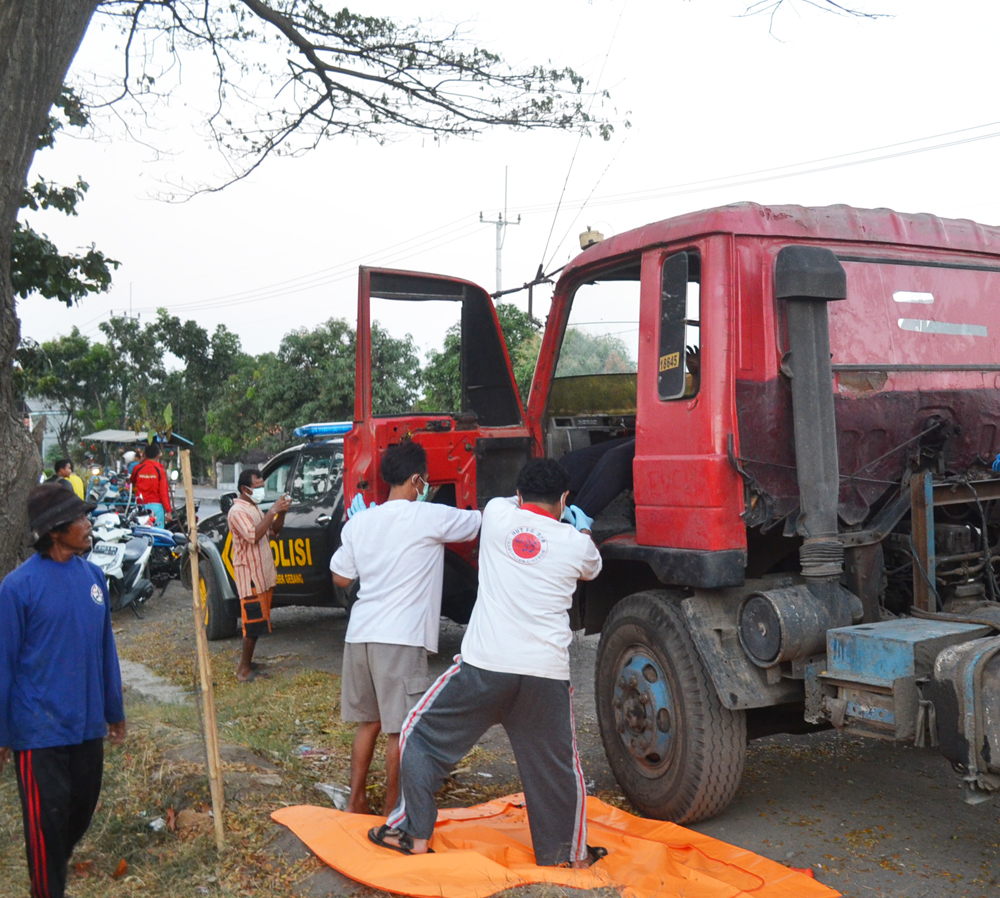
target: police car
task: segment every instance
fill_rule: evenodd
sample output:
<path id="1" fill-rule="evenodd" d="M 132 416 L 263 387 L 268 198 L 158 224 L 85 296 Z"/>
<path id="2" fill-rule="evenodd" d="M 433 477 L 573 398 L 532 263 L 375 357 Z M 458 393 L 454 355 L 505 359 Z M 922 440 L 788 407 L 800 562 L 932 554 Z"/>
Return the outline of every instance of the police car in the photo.
<path id="1" fill-rule="evenodd" d="M 260 469 L 265 483 L 265 498 L 260 507 L 266 511 L 281 494 L 288 493 L 292 501 L 279 537 L 270 541 L 277 572 L 277 583 L 273 596 L 273 606 L 319 606 L 350 607 L 350 594 L 333 586 L 328 562 L 340 543 L 340 531 L 344 521 L 342 473 L 343 469 L 343 435 L 353 427 L 349 421 L 305 425 L 294 430 L 295 436 L 309 441 L 278 453 Z M 226 493 L 220 499 L 221 512 L 199 522 L 199 581 L 208 639 L 222 639 L 236 635 L 239 623 L 239 607 L 232 562 L 232 536 L 229 530 L 226 515 L 238 493 Z M 184 564 L 184 579 L 190 585 L 190 562 Z"/>

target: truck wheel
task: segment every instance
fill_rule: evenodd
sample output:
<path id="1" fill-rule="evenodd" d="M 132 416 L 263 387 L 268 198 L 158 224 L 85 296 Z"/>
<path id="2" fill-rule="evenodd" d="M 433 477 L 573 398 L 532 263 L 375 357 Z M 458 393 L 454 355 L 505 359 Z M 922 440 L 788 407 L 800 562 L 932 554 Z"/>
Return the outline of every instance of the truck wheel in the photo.
<path id="1" fill-rule="evenodd" d="M 745 712 L 727 710 L 719 700 L 687 629 L 680 607 L 661 590 L 632 594 L 616 605 L 603 626 L 598 650 L 595 679 L 597 714 L 608 763 L 628 800 L 646 816 L 687 824 L 713 816 L 728 805 L 737 791 L 744 767 L 746 748 Z"/>
<path id="2" fill-rule="evenodd" d="M 211 641 L 230 638 L 237 634 L 238 618 L 231 614 L 224 599 L 215 571 L 205 558 L 198 565 L 200 598 L 204 616 L 204 622 L 207 638 Z"/>

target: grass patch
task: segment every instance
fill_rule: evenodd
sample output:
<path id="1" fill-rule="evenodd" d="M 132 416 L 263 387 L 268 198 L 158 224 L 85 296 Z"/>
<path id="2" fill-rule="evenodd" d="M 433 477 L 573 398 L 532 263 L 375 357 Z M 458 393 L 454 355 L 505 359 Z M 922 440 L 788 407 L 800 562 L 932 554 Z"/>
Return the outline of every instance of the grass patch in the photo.
<path id="1" fill-rule="evenodd" d="M 207 811 L 210 807 L 209 789 L 202 761 L 198 706 L 149 703 L 127 697 L 128 737 L 124 747 L 106 747 L 104 788 L 94 822 L 73 856 L 68 891 L 76 898 L 119 898 L 139 894 L 168 894 L 177 898 L 202 898 L 206 896 L 293 895 L 295 882 L 323 868 L 314 858 L 288 863 L 268 852 L 267 844 L 276 830 L 268 814 L 277 807 L 295 804 L 330 804 L 315 788 L 317 782 L 347 783 L 353 726 L 339 721 L 339 676 L 317 671 L 279 672 L 248 687 L 227 676 L 216 677 L 215 694 L 221 744 L 231 747 L 223 765 L 227 794 L 226 818 L 227 848 L 217 855 L 211 830 L 193 836 L 151 829 L 150 822 L 186 808 Z M 0 898 L 22 898 L 28 889 L 17 785 L 11 765 L 0 777 Z M 473 772 L 491 759 L 491 753 L 475 747 L 437 797 L 441 806 L 470 805 L 517 790 L 520 785 L 479 778 Z M 194 679 L 189 663 L 177 664 L 166 651 L 152 652 L 147 639 L 120 648 L 123 658 L 158 660 L 150 666 L 184 686 Z M 382 807 L 384 762 L 384 745 L 373 760 L 369 797 L 374 808 Z M 280 785 L 263 786 L 254 777 L 279 775 Z M 546 895 L 580 894 L 547 889 Z"/>
<path id="2" fill-rule="evenodd" d="M 269 820 L 271 810 L 297 804 L 331 805 L 329 799 L 314 787 L 319 782 L 347 783 L 354 726 L 340 721 L 340 678 L 336 674 L 304 669 L 295 656 L 270 655 L 265 666 L 271 676 L 248 685 L 235 682 L 237 640 L 209 643 L 227 797 L 225 824 L 227 848 L 217 854 L 212 831 L 188 835 L 150 829 L 151 821 L 185 809 L 209 810 L 210 798 L 204 763 L 199 709 L 193 700 L 197 685 L 189 596 L 172 608 L 158 606 L 155 620 L 137 621 L 126 615 L 114 619 L 120 657 L 143 664 L 191 693 L 191 705 L 149 704 L 127 693 L 128 738 L 124 747 L 106 747 L 104 792 L 94 822 L 73 856 L 67 892 L 75 898 L 120 898 L 139 895 L 168 895 L 172 898 L 279 898 L 296 896 L 296 885 L 326 867 L 312 856 L 294 862 L 282 857 L 268 846 L 274 836 L 285 830 Z M 0 775 L 0 898 L 21 898 L 29 892 L 19 803 L 12 765 Z M 437 797 L 439 807 L 468 806 L 520 790 L 519 780 L 477 775 L 498 759 L 493 752 L 477 746 L 462 760 Z M 538 884 L 501 893 L 508 898 L 578 898 L 617 895 L 613 890 L 585 892 Z M 374 810 L 381 809 L 384 792 L 384 737 L 372 763 L 368 798 Z M 358 885 L 349 891 L 358 898 L 375 898 L 384 894 Z"/>

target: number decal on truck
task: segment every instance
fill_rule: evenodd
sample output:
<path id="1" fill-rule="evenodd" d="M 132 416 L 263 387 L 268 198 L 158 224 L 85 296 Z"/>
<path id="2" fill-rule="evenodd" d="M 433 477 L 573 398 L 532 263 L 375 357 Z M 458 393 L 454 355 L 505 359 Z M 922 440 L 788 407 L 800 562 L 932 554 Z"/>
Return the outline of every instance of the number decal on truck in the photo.
<path id="1" fill-rule="evenodd" d="M 659 357 L 659 371 L 662 372 L 677 368 L 680 364 L 680 352 L 673 352 Z"/>

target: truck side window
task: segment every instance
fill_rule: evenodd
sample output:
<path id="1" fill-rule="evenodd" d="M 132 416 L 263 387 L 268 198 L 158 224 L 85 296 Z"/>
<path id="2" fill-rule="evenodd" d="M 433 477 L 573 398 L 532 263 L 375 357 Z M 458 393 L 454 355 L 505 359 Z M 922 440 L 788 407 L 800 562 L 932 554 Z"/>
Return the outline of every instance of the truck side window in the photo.
<path id="1" fill-rule="evenodd" d="M 696 395 L 699 387 L 700 366 L 700 257 L 697 253 L 685 251 L 671 256 L 664 260 L 662 268 L 658 370 L 658 395 L 661 400 L 687 399 Z"/>

